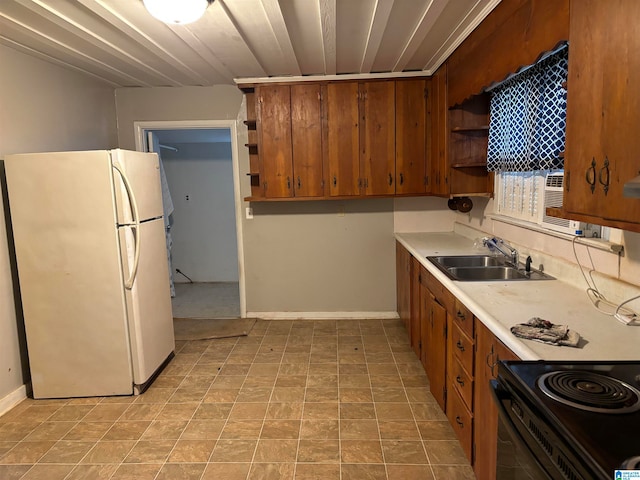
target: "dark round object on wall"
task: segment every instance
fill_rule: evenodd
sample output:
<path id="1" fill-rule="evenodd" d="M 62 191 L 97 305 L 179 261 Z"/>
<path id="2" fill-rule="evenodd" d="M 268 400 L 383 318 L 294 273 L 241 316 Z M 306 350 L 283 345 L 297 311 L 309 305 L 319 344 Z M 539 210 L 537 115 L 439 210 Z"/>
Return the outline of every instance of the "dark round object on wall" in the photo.
<path id="1" fill-rule="evenodd" d="M 459 212 L 465 213 L 469 212 L 473 208 L 473 204 L 470 198 L 468 197 L 458 197 L 457 200 L 457 208 Z"/>
<path id="2" fill-rule="evenodd" d="M 456 198 L 452 198 L 448 200 L 448 207 L 449 209 L 454 211 L 458 210 L 458 203 Z"/>

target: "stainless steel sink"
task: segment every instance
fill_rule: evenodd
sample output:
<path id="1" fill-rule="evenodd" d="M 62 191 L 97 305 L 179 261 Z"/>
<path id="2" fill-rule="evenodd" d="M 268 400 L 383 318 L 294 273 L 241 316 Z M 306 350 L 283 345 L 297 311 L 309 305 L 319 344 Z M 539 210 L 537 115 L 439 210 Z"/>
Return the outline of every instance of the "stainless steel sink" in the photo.
<path id="1" fill-rule="evenodd" d="M 554 278 L 544 273 L 533 269 L 529 272 L 525 271 L 524 267 L 517 268 L 508 262 L 505 258 L 486 255 L 469 255 L 465 256 L 439 256 L 427 257 L 427 259 L 433 263 L 451 279 L 461 281 L 515 281 L 538 280 L 548 280 Z"/>

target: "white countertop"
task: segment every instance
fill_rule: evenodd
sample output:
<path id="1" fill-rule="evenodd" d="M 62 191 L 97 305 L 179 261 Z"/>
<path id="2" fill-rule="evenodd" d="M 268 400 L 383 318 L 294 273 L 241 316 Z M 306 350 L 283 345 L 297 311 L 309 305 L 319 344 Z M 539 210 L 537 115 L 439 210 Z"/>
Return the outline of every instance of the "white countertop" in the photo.
<path id="1" fill-rule="evenodd" d="M 615 319 L 596 310 L 587 296 L 586 292 L 560 280 L 522 281 L 463 282 L 451 280 L 425 257 L 437 255 L 460 255 L 481 253 L 470 239 L 452 232 L 440 233 L 398 233 L 395 238 L 462 302 L 508 347 L 523 360 L 561 360 L 565 361 L 588 360 L 640 360 L 640 326 L 627 326 Z M 581 348 L 555 346 L 516 337 L 510 332 L 510 327 L 519 323 L 524 323 L 533 317 L 539 317 L 556 324 L 567 325 L 582 336 Z"/>

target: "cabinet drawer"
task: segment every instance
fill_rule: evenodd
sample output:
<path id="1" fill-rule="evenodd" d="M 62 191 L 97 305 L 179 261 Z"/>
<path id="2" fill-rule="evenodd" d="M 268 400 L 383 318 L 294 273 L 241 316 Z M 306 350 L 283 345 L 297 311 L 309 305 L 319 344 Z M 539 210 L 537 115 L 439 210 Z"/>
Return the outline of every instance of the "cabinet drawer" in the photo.
<path id="1" fill-rule="evenodd" d="M 447 416 L 455 432 L 466 455 L 470 462 L 472 461 L 473 418 L 472 414 L 469 411 L 455 388 L 450 387 L 447 401 Z"/>
<path id="2" fill-rule="evenodd" d="M 455 358 L 452 363 L 452 367 L 449 376 L 453 386 L 460 396 L 469 410 L 472 410 L 474 378 L 463 367 L 457 358 Z"/>
<path id="3" fill-rule="evenodd" d="M 425 269 L 423 270 L 423 281 L 435 298 L 448 312 L 452 312 L 454 307 L 454 297 L 432 274 Z"/>
<path id="4" fill-rule="evenodd" d="M 459 300 L 456 297 L 454 301 L 453 319 L 455 323 L 464 331 L 469 338 L 474 338 L 474 320 L 473 315 L 469 309 Z"/>
<path id="5" fill-rule="evenodd" d="M 459 327 L 455 322 L 451 322 L 452 327 L 451 336 L 451 347 L 453 351 L 453 359 L 457 359 L 467 372 L 473 373 L 474 359 L 473 342 Z"/>

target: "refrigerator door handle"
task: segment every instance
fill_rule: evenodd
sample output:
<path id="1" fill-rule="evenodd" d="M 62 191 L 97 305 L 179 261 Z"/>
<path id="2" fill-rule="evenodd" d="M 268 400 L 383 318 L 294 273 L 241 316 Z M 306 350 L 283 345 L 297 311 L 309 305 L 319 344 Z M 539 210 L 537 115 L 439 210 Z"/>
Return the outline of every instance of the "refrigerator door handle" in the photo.
<path id="1" fill-rule="evenodd" d="M 137 204 L 129 181 L 124 172 L 117 164 L 113 163 L 112 166 L 119 174 L 123 182 L 132 210 L 133 223 L 126 225 L 135 230 L 134 239 L 134 259 L 133 266 L 131 270 L 129 278 L 125 283 L 125 288 L 130 290 L 133 286 L 138 268 L 140 253 L 140 234 L 139 236 L 140 219 Z"/>

